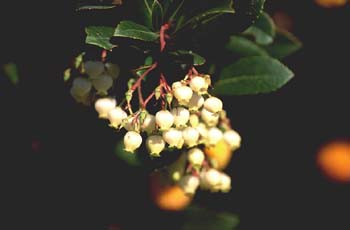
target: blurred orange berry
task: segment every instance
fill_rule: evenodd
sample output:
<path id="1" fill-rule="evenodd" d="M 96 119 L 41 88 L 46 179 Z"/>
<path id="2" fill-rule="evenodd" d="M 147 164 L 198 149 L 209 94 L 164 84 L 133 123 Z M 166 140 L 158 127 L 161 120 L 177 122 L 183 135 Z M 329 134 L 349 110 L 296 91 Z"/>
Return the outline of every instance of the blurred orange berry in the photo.
<path id="1" fill-rule="evenodd" d="M 160 172 L 156 172 L 150 176 L 150 188 L 151 198 L 154 203 L 161 209 L 167 211 L 178 211 L 182 210 L 188 206 L 194 197 L 186 195 L 182 189 L 177 185 L 173 185 L 171 184 L 163 178 Z"/>
<path id="2" fill-rule="evenodd" d="M 344 6 L 347 2 L 347 0 L 315 0 L 315 1 L 319 6 L 327 8 L 338 7 Z"/>
<path id="3" fill-rule="evenodd" d="M 329 143 L 322 147 L 318 153 L 317 158 L 317 163 L 323 173 L 330 179 L 337 182 L 350 182 L 350 141 L 335 141 Z"/>
<path id="4" fill-rule="evenodd" d="M 227 167 L 232 157 L 232 153 L 233 153 L 230 147 L 225 141 L 226 140 L 222 139 L 214 146 L 210 146 L 205 148 L 204 151 L 207 156 L 211 159 L 214 165 L 213 166 L 218 169 L 221 170 Z"/>

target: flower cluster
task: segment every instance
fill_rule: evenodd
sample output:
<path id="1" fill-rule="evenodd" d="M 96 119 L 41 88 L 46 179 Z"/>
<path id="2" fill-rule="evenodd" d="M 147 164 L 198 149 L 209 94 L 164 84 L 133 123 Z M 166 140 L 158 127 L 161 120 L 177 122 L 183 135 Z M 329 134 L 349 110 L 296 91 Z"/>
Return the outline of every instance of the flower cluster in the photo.
<path id="1" fill-rule="evenodd" d="M 108 90 L 112 88 L 114 82 L 119 75 L 120 70 L 118 65 L 110 63 L 109 62 L 105 63 L 98 61 L 87 61 L 82 64 L 82 71 L 81 69 L 82 76 L 76 77 L 73 81 L 72 86 L 70 92 L 72 96 L 78 103 L 89 104 L 91 100 L 92 95 L 96 95 L 95 94 L 103 96 L 108 95 Z"/>
<path id="2" fill-rule="evenodd" d="M 221 140 L 233 150 L 239 148 L 241 139 L 238 133 L 231 128 L 230 123 L 223 108 L 223 103 L 219 98 L 212 96 L 208 93 L 208 89 L 211 83 L 211 79 L 209 75 L 202 75 L 191 71 L 181 81 L 177 81 L 171 84 L 171 86 L 166 83 L 165 79 L 161 78 L 160 84 L 146 100 L 140 97 L 140 109 L 136 112 L 132 111 L 130 102 L 135 89 L 142 83 L 138 81 L 131 86 L 126 94 L 126 98 L 123 103 L 118 104 L 114 98 L 106 97 L 97 99 L 95 103 L 95 108 L 99 115 L 99 118 L 108 119 L 110 126 L 119 130 L 124 128 L 126 131 L 124 138 L 124 147 L 126 151 L 133 153 L 144 143 L 152 157 L 159 157 L 162 153 L 171 148 L 181 150 L 186 158 L 186 170 L 183 172 L 178 172 L 172 179 L 178 183 L 185 193 L 193 195 L 198 187 L 212 191 L 219 191 L 226 192 L 230 190 L 231 185 L 231 181 L 230 177 L 223 173 L 218 171 L 211 163 L 210 159 L 205 153 L 204 148 L 217 145 Z M 154 97 L 157 100 L 161 100 L 162 107 L 154 114 L 149 113 L 146 108 L 147 103 Z M 94 72 L 89 74 L 97 74 Z"/>

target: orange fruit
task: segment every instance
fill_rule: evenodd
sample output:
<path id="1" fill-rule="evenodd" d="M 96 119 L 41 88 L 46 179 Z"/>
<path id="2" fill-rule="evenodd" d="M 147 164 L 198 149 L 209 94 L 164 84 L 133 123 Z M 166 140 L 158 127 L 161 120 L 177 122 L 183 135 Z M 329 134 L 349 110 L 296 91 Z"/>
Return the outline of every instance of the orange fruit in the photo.
<path id="1" fill-rule="evenodd" d="M 214 167 L 220 170 L 226 168 L 232 157 L 232 153 L 233 153 L 229 145 L 222 139 L 222 140 L 218 142 L 215 146 L 207 147 L 204 150 L 205 154 L 211 159 L 214 165 Z"/>
<path id="2" fill-rule="evenodd" d="M 347 0 L 315 0 L 316 3 L 322 7 L 329 8 L 335 7 L 339 7 L 344 6 L 347 2 Z"/>
<path id="3" fill-rule="evenodd" d="M 330 179 L 339 182 L 350 182 L 350 141 L 335 141 L 330 143 L 329 143 L 322 147 L 318 153 L 317 158 L 317 163 L 322 172 Z"/>
<path id="4" fill-rule="evenodd" d="M 192 197 L 185 194 L 181 188 L 177 185 L 171 184 L 162 177 L 161 172 L 157 172 L 152 174 L 150 178 L 150 191 L 152 200 L 160 209 L 168 211 L 178 211 L 182 210 L 188 206 L 192 200 Z"/>

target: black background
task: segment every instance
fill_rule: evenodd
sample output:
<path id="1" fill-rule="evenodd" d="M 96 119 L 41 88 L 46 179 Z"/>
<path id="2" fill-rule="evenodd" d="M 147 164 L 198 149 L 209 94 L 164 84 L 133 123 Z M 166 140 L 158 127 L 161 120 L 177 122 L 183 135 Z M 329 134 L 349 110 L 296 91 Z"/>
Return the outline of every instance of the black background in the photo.
<path id="1" fill-rule="evenodd" d="M 21 77 L 19 85 L 14 86 L 4 78 L 0 77 L 0 100 L 1 112 L 0 121 L 1 193 L 2 224 L 7 225 L 6 229 L 107 229 L 108 224 L 118 224 L 126 228 L 144 228 L 165 229 L 176 228 L 181 222 L 181 215 L 160 212 L 149 202 L 147 192 L 147 176 L 142 171 L 129 167 L 114 155 L 113 148 L 119 136 L 102 121 L 98 119 L 93 109 L 77 105 L 69 95 L 69 90 L 62 80 L 62 73 L 73 56 L 83 48 L 84 33 L 81 18 L 74 10 L 74 1 L 37 2 L 33 1 L 7 1 L 0 4 L 0 63 L 15 62 L 19 67 Z M 310 1 L 271 1 L 266 4 L 267 11 L 272 12 L 281 9 L 287 12 L 294 21 L 293 31 L 304 43 L 304 49 L 283 61 L 295 72 L 295 78 L 278 92 L 266 95 L 225 98 L 225 107 L 229 110 L 233 125 L 243 136 L 243 146 L 235 155 L 227 171 L 233 178 L 233 190 L 227 195 L 201 193 L 195 201 L 211 209 L 228 210 L 238 214 L 241 220 L 240 229 L 350 229 L 350 187 L 329 182 L 319 172 L 315 164 L 315 154 L 322 144 L 333 139 L 350 138 L 349 87 L 349 27 L 350 11 L 349 6 L 337 9 L 327 10 L 316 6 Z M 37 142 L 37 149 L 31 146 Z"/>

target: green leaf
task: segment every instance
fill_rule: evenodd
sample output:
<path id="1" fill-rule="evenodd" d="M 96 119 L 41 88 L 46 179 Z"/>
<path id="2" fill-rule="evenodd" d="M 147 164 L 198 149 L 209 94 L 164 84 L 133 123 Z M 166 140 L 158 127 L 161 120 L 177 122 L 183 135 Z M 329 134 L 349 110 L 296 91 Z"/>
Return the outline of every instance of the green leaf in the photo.
<path id="1" fill-rule="evenodd" d="M 179 0 L 178 3 L 178 4 L 175 9 L 172 13 L 173 14 L 169 17 L 169 21 L 171 21 L 175 20 L 175 19 L 177 16 L 184 3 L 185 0 Z"/>
<path id="2" fill-rule="evenodd" d="M 3 68 L 4 72 L 7 77 L 11 82 L 12 84 L 17 85 L 19 81 L 19 77 L 17 65 L 14 63 L 6 63 L 8 64 L 4 64 Z"/>
<path id="3" fill-rule="evenodd" d="M 116 37 L 124 37 L 136 40 L 149 41 L 155 41 L 159 38 L 158 34 L 153 32 L 146 27 L 142 25 L 135 23 L 131 21 L 121 21 L 118 25 L 115 31 L 113 36 Z"/>
<path id="4" fill-rule="evenodd" d="M 100 26 L 90 26 L 85 28 L 85 31 L 87 35 L 85 42 L 88 44 L 90 44 L 95 45 L 107 50 L 110 50 L 116 46 L 111 43 L 110 44 L 110 39 L 113 35 L 114 31 L 114 28 L 110 27 Z"/>
<path id="5" fill-rule="evenodd" d="M 162 5 L 157 1 L 159 0 L 154 0 L 153 4 L 152 5 L 152 24 L 154 29 L 157 30 L 162 26 L 164 17 L 164 11 Z"/>
<path id="6" fill-rule="evenodd" d="M 254 37 L 256 42 L 257 43 L 261 45 L 267 45 L 272 43 L 275 36 L 276 30 L 275 25 L 272 19 L 268 14 L 264 13 L 262 13 L 256 22 L 243 33 L 243 34 L 250 35 Z"/>
<path id="7" fill-rule="evenodd" d="M 185 50 L 178 50 L 174 52 L 170 52 L 170 54 L 175 56 L 179 59 L 181 59 L 186 60 L 183 62 L 189 62 L 187 63 L 192 64 L 196 66 L 202 65 L 206 62 L 205 58 L 204 58 L 198 54 L 191 51 Z M 189 61 L 186 61 L 187 60 Z"/>
<path id="8" fill-rule="evenodd" d="M 208 23 L 211 21 L 224 14 L 234 14 L 235 12 L 232 6 L 232 1 L 225 1 L 229 3 L 222 6 L 210 9 L 195 16 L 191 18 L 178 28 L 179 31 L 184 29 L 187 28 L 194 29 L 199 26 L 199 25 Z"/>
<path id="9" fill-rule="evenodd" d="M 224 68 L 221 73 L 219 79 L 214 86 L 214 93 L 222 95 L 249 95 L 261 93 L 266 93 L 274 91 L 286 84 L 293 76 L 292 70 L 290 70 L 279 61 L 270 57 L 258 56 L 253 57 L 248 57 L 240 59 L 239 61 Z"/>
<path id="10" fill-rule="evenodd" d="M 285 57 L 290 55 L 298 50 L 302 47 L 302 43 L 292 34 L 287 31 L 281 30 L 277 30 L 277 32 L 274 43 L 268 46 L 262 46 L 271 56 L 277 58 L 277 59 L 281 59 Z"/>
<path id="11" fill-rule="evenodd" d="M 239 223 L 239 219 L 237 215 L 227 212 L 217 212 L 210 210 L 206 209 L 202 207 L 192 205 L 185 210 L 185 219 L 184 224 L 181 229 L 184 230 L 192 230 L 196 229 L 201 230 L 210 230 L 214 229 L 227 230 L 233 230 Z"/>
<path id="12" fill-rule="evenodd" d="M 252 41 L 244 37 L 238 36 L 231 36 L 226 46 L 226 49 L 238 55 L 243 57 L 246 56 L 268 56 L 268 53 L 262 48 Z"/>
<path id="13" fill-rule="evenodd" d="M 86 6 L 81 6 L 76 9 L 77 11 L 90 10 L 102 10 L 111 9 L 116 7 L 116 5 L 84 5 Z"/>
<path id="14" fill-rule="evenodd" d="M 115 148 L 115 151 L 114 151 L 117 157 L 122 160 L 128 164 L 132 166 L 139 166 L 141 165 L 141 161 L 139 158 L 137 153 L 131 153 L 124 150 L 124 145 L 122 141 L 118 143 L 117 144 Z"/>

